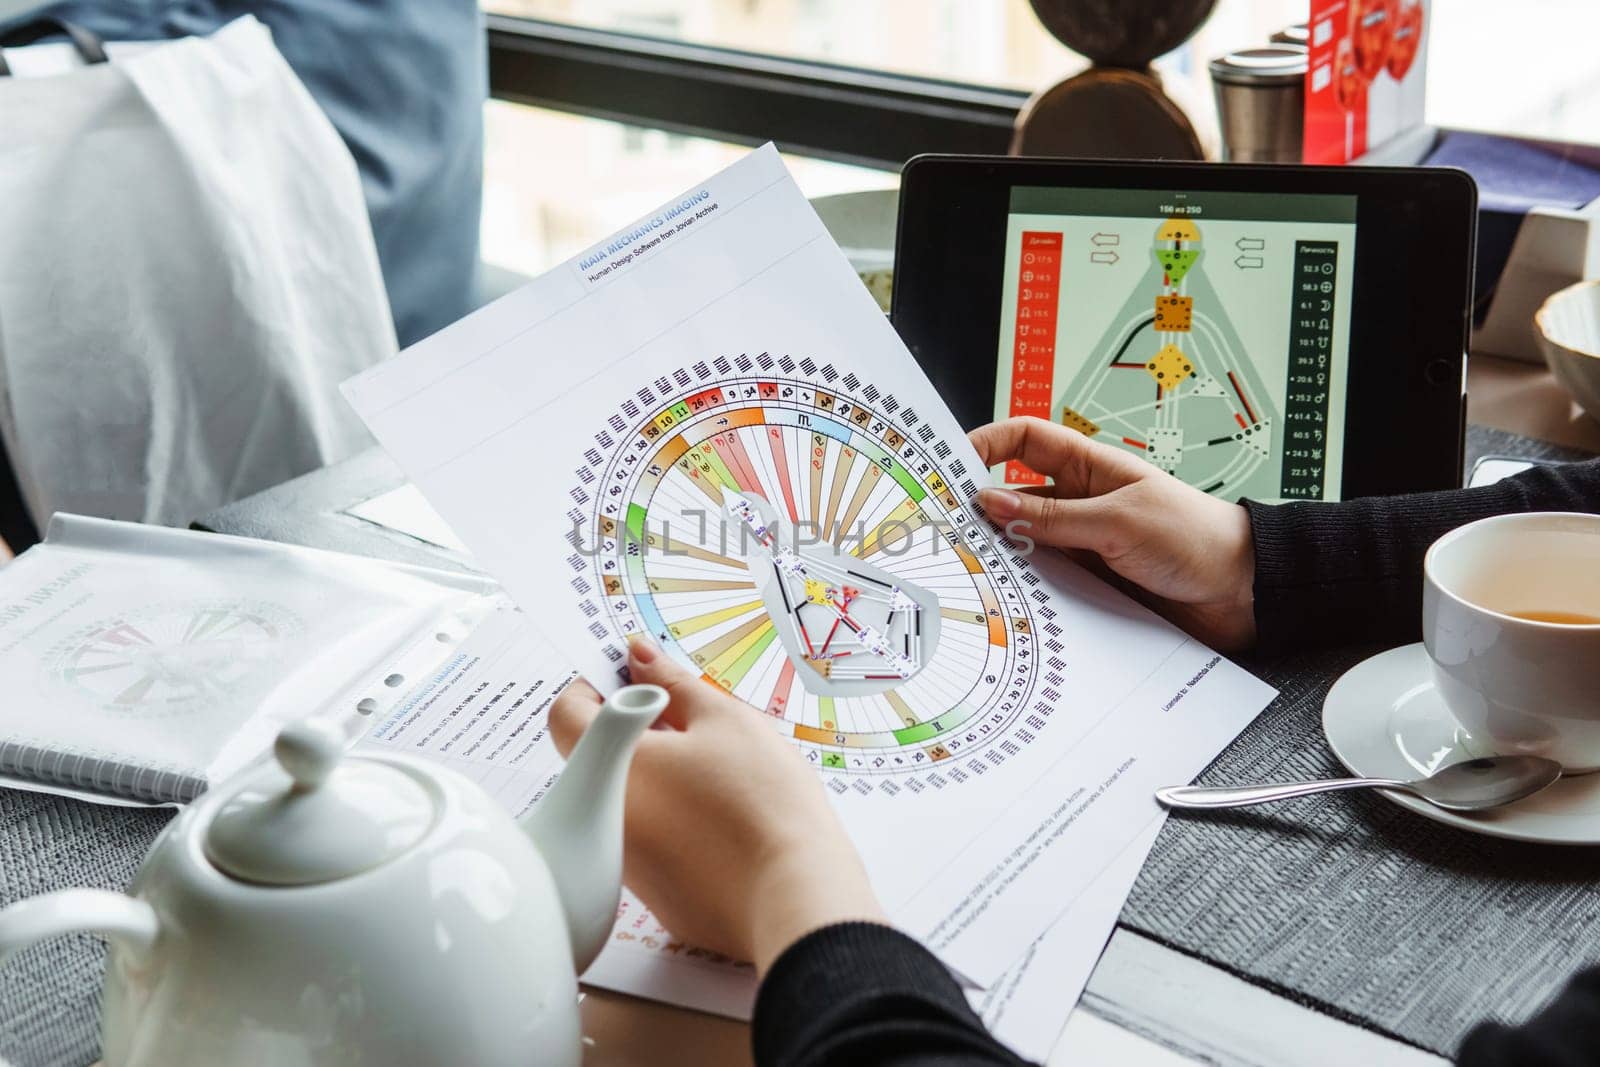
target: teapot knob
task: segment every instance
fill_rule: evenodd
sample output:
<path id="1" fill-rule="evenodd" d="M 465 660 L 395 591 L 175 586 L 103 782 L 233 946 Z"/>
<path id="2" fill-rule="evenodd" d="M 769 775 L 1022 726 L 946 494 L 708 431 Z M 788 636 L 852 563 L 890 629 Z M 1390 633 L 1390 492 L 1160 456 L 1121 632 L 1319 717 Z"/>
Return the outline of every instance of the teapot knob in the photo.
<path id="1" fill-rule="evenodd" d="M 318 718 L 292 722 L 282 727 L 273 746 L 278 768 L 258 768 L 240 776 L 240 784 L 220 800 L 205 831 L 204 847 L 207 858 L 222 872 L 242 882 L 262 886 L 306 886 L 327 883 L 367 871 L 401 857 L 429 832 L 436 810 L 427 772 L 380 757 L 345 759 L 345 733 L 336 722 Z M 291 778 L 287 790 L 282 775 Z"/>
<path id="2" fill-rule="evenodd" d="M 304 792 L 316 789 L 328 778 L 343 756 L 345 741 L 344 732 L 331 722 L 317 719 L 305 719 L 285 726 L 280 732 L 274 745 L 274 755 L 280 765 L 294 780 L 296 791 Z"/>

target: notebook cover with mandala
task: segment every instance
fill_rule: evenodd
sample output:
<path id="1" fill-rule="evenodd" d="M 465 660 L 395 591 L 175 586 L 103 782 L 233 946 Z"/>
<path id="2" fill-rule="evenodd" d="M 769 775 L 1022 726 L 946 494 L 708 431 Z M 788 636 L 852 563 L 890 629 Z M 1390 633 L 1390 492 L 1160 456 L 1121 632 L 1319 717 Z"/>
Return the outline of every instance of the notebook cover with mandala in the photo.
<path id="1" fill-rule="evenodd" d="M 245 538 L 57 514 L 42 541 L 0 571 L 0 784 L 123 803 L 183 804 L 264 752 L 283 722 L 312 714 L 336 717 L 356 737 L 365 721 L 404 696 L 411 679 L 438 668 L 475 624 L 502 602 L 488 579 Z"/>

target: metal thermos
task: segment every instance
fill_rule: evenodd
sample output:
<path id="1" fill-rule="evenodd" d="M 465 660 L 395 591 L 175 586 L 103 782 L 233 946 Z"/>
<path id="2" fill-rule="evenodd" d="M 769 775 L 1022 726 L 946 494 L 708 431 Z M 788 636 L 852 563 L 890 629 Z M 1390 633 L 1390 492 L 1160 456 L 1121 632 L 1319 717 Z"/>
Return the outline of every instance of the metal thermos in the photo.
<path id="1" fill-rule="evenodd" d="M 1305 46 L 1281 43 L 1231 52 L 1209 63 L 1219 115 L 1224 159 L 1243 162 L 1297 162 L 1301 160 L 1307 50 Z"/>

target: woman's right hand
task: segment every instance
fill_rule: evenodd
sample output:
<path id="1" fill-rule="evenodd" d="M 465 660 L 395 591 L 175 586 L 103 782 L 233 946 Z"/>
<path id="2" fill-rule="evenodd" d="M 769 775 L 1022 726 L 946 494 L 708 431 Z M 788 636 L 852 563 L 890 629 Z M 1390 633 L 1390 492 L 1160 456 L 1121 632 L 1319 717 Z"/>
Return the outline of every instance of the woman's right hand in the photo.
<path id="1" fill-rule="evenodd" d="M 624 881 L 674 934 L 692 944 L 753 962 L 762 974 L 785 948 L 810 931 L 847 920 L 885 922 L 862 862 L 826 795 L 818 774 L 794 746 L 778 735 L 770 718 L 683 667 L 647 639 L 630 643 L 628 663 L 631 680 L 667 688 L 671 701 L 657 726 L 642 736 L 630 770 L 625 809 Z M 550 726 L 557 748 L 566 756 L 601 706 L 600 694 L 580 679 L 563 690 L 550 709 Z"/>
<path id="2" fill-rule="evenodd" d="M 1016 460 L 1053 479 L 1049 486 L 1019 491 L 985 487 L 978 499 L 988 518 L 1023 535 L 1049 547 L 1094 554 L 1109 570 L 1135 586 L 1149 606 L 1199 639 L 1225 652 L 1251 647 L 1256 637 L 1253 606 L 1254 546 L 1248 514 L 1243 507 L 1212 497 L 1126 452 L 1094 441 L 1075 431 L 1037 418 L 1014 418 L 979 428 L 968 436 L 986 465 Z"/>

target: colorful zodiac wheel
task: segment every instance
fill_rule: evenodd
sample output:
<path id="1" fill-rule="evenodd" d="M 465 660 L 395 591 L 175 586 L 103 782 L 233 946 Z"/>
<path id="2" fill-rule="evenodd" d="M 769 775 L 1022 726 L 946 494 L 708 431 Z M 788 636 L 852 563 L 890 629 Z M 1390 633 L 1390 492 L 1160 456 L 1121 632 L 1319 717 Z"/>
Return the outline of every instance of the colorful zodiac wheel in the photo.
<path id="1" fill-rule="evenodd" d="M 829 367 L 762 355 L 754 361 L 741 355 L 714 384 L 696 385 L 712 375 L 703 363 L 658 380 L 622 404 L 576 474 L 572 568 L 598 636 L 616 661 L 632 635 L 648 635 L 703 677 L 760 709 L 821 768 L 872 775 L 941 767 L 944 782 L 974 774 L 969 756 L 991 764 L 1018 750 L 1042 727 L 1060 693 L 1059 629 L 1027 593 L 1039 580 L 1026 562 L 1003 550 L 994 530 L 964 505 L 977 487 L 952 451 L 891 396 Z"/>

